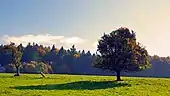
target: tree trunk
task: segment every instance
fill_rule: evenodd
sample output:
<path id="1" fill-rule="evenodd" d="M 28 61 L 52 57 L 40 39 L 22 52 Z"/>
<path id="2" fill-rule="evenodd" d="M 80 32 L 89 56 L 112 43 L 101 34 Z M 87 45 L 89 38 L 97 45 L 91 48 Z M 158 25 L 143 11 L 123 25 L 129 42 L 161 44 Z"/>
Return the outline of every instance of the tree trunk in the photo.
<path id="1" fill-rule="evenodd" d="M 117 81 L 122 81 L 120 77 L 120 71 L 115 72 L 117 73 Z"/>
<path id="2" fill-rule="evenodd" d="M 40 72 L 41 76 L 44 77 L 46 76 L 42 73 L 44 72 Z"/>
<path id="3" fill-rule="evenodd" d="M 16 67 L 16 71 L 17 71 L 15 75 L 13 76 L 20 76 L 20 68 L 18 67 Z"/>

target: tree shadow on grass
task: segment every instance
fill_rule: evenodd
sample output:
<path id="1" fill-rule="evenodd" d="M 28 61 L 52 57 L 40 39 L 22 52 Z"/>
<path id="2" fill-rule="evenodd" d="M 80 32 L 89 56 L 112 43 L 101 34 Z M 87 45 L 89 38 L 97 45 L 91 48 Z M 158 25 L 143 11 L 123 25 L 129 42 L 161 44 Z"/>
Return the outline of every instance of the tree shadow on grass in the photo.
<path id="1" fill-rule="evenodd" d="M 44 85 L 28 86 L 19 86 L 13 87 L 13 88 L 21 90 L 88 90 L 103 89 L 112 88 L 124 86 L 132 86 L 129 84 L 120 82 L 119 84 L 119 82 L 111 81 L 99 81 L 101 82 L 93 81 L 77 81 L 79 82 L 75 82 L 60 84 L 50 84 Z"/>
<path id="2" fill-rule="evenodd" d="M 11 75 L 0 75 L 0 78 L 13 78 L 14 77 L 13 74 Z"/>

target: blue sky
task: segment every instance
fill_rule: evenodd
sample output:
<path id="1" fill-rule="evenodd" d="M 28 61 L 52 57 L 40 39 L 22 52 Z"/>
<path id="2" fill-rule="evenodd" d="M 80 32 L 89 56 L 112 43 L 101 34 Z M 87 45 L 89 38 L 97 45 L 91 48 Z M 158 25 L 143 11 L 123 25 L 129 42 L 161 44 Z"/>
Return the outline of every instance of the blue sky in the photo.
<path id="1" fill-rule="evenodd" d="M 34 41 L 40 43 L 47 45 L 54 43 L 59 47 L 62 45 L 66 47 L 76 44 L 77 48 L 80 49 L 90 50 L 94 52 L 97 46 L 93 46 L 97 43 L 96 42 L 104 32 L 108 33 L 122 26 L 127 27 L 136 31 L 138 41 L 147 47 L 148 51 L 151 55 L 156 54 L 162 56 L 170 56 L 170 44 L 166 43 L 169 39 L 170 31 L 169 27 L 170 7 L 170 0 L 0 0 L 0 37 L 1 35 L 0 43 L 7 43 L 10 41 L 14 41 L 20 43 L 25 43 Z"/>

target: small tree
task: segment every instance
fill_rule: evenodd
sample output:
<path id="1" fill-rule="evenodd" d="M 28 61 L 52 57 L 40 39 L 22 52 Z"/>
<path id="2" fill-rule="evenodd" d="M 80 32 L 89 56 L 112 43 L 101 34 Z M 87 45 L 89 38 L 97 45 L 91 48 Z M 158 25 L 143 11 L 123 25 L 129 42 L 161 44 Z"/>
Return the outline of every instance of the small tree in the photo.
<path id="1" fill-rule="evenodd" d="M 22 53 L 20 47 L 16 47 L 15 44 L 16 43 L 11 43 L 10 45 L 6 45 L 4 46 L 4 50 L 11 52 L 12 60 L 12 62 L 10 63 L 14 64 L 14 65 L 16 69 L 16 74 L 13 76 L 20 76 L 20 71 L 21 61 Z"/>
<path id="2" fill-rule="evenodd" d="M 97 50 L 100 54 L 97 55 L 93 64 L 94 67 L 99 68 L 106 70 L 108 70 L 112 72 L 116 72 L 117 74 L 117 81 L 121 81 L 120 75 L 121 71 L 126 71 L 124 72 L 131 71 L 139 71 L 150 67 L 149 56 L 147 51 L 141 44 L 136 42 L 136 36 L 134 32 L 129 30 L 128 28 L 120 28 L 116 30 L 111 32 L 110 34 L 104 34 L 98 42 Z"/>
<path id="3" fill-rule="evenodd" d="M 16 76 L 20 76 L 20 70 L 21 62 L 22 52 L 19 50 L 15 51 L 14 50 L 13 57 L 13 63 L 15 66 L 17 71 L 15 75 Z"/>

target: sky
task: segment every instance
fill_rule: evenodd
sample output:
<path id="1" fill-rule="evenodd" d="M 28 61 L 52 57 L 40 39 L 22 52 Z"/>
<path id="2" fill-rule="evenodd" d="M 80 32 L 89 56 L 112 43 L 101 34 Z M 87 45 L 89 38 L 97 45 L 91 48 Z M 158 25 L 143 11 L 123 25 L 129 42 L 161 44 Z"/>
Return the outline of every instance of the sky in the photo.
<path id="1" fill-rule="evenodd" d="M 45 45 L 50 46 L 54 44 L 58 47 L 64 46 L 66 48 L 70 48 L 74 44 L 79 51 L 83 49 L 88 50 L 95 52 L 97 47 L 97 40 L 102 36 L 104 32 L 109 33 L 114 30 L 120 27 L 126 27 L 130 29 L 135 31 L 137 36 L 137 40 L 145 46 L 148 51 L 149 55 L 170 56 L 170 8 L 170 0 L 0 0 L 0 43 L 6 44 L 10 42 L 14 42 L 17 44 L 22 43 L 26 46 L 28 42 L 34 42 Z"/>

